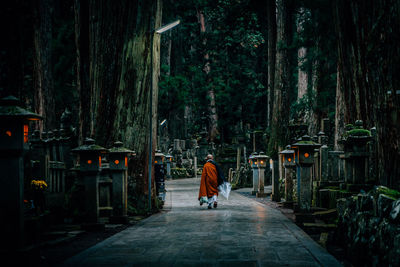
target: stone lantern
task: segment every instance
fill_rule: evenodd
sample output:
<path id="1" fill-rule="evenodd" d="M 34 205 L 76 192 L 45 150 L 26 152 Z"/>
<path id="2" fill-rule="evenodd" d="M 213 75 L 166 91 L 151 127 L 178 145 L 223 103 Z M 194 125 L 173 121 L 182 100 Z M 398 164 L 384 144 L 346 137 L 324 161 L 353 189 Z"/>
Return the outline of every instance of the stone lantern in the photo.
<path id="1" fill-rule="evenodd" d="M 24 171 L 23 152 L 28 146 L 28 141 L 29 121 L 36 121 L 43 118 L 39 115 L 31 112 L 19 106 L 20 104 L 19 100 L 12 96 L 0 99 L 0 165 L 2 181 L 0 192 L 1 214 L 3 214 L 0 225 L 2 242 L 1 241 L 0 250 L 4 251 L 20 249 L 24 246 L 24 219 L 23 215 L 24 209 Z"/>
<path id="2" fill-rule="evenodd" d="M 134 155 L 135 152 L 123 147 L 123 143 L 117 140 L 109 151 L 108 156 L 109 161 L 109 165 L 112 177 L 112 198 L 113 214 L 110 218 L 110 222 L 115 223 L 128 223 L 127 209 L 128 193 L 127 195 L 128 175 L 127 171 L 128 169 L 128 155 Z"/>
<path id="3" fill-rule="evenodd" d="M 169 154 L 168 153 L 165 157 L 166 161 L 166 177 L 167 179 L 171 179 L 172 175 L 171 177 L 171 166 L 173 158 L 173 156 Z"/>
<path id="4" fill-rule="evenodd" d="M 293 201 L 293 178 L 294 174 L 293 171 L 296 167 L 295 160 L 295 151 L 291 149 L 291 145 L 288 145 L 285 150 L 281 151 L 280 154 L 282 157 L 283 166 L 285 169 L 285 202 L 289 202 Z"/>
<path id="5" fill-rule="evenodd" d="M 165 178 L 164 165 L 164 161 L 165 155 L 159 151 L 158 150 L 155 154 L 154 168 L 155 172 L 156 192 L 157 196 L 163 201 L 165 201 Z"/>
<path id="6" fill-rule="evenodd" d="M 249 163 L 253 173 L 253 186 L 252 195 L 256 195 L 257 191 L 258 192 L 259 175 L 259 171 L 257 159 L 256 157 L 258 153 L 254 152 L 249 156 Z"/>
<path id="7" fill-rule="evenodd" d="M 344 141 L 344 148 L 345 152 L 342 156 L 345 161 L 345 179 L 347 183 L 358 184 L 363 184 L 366 180 L 366 172 L 367 174 L 366 165 L 366 161 L 369 156 L 368 147 L 368 142 L 372 140 L 371 133 L 369 130 L 363 129 L 363 122 L 359 120 L 355 122 L 355 127 L 353 128 L 348 127 L 348 131 L 346 133 L 347 137 Z"/>
<path id="8" fill-rule="evenodd" d="M 312 199 L 312 169 L 314 162 L 314 153 L 316 148 L 320 147 L 320 144 L 313 142 L 308 135 L 304 135 L 299 141 L 292 145 L 292 149 L 296 150 L 295 151 L 295 160 L 297 167 L 297 188 L 298 202 L 300 210 L 305 211 L 310 211 L 311 207 Z"/>
<path id="9" fill-rule="evenodd" d="M 80 163 L 79 167 L 81 174 L 83 178 L 85 189 L 85 211 L 86 215 L 85 217 L 88 223 L 92 223 L 96 224 L 98 222 L 99 214 L 99 176 L 101 165 L 102 158 L 108 150 L 105 148 L 95 144 L 95 140 L 88 138 L 86 138 L 83 145 L 72 150 L 72 152 L 78 154 L 80 159 Z"/>
<path id="10" fill-rule="evenodd" d="M 265 170 L 268 164 L 268 168 L 269 166 L 269 157 L 262 152 L 260 152 L 258 156 L 255 156 L 256 161 L 257 159 L 258 173 L 259 176 L 258 181 L 256 197 L 266 197 L 266 193 L 264 193 L 264 184 L 265 174 Z"/>

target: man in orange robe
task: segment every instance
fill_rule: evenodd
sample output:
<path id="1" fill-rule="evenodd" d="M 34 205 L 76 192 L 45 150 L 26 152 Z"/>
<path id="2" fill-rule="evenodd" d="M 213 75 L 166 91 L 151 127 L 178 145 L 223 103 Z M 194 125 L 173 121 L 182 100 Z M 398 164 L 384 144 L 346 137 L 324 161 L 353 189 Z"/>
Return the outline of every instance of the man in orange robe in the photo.
<path id="1" fill-rule="evenodd" d="M 198 200 L 200 201 L 200 205 L 205 204 L 203 203 L 208 203 L 208 209 L 212 209 L 212 206 L 217 207 L 218 187 L 218 173 L 216 165 L 213 162 L 213 156 L 209 154 L 206 159 L 208 159 L 203 168 L 200 185 L 199 195 Z"/>

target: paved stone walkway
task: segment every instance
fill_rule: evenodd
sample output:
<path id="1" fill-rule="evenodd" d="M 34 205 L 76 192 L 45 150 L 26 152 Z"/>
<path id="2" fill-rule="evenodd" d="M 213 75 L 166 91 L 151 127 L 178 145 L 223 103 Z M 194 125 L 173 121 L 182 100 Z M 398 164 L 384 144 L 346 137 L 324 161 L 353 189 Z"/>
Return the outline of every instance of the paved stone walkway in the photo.
<path id="1" fill-rule="evenodd" d="M 325 266 L 341 266 L 339 262 L 316 243 L 279 211 L 245 197 L 233 191 L 228 201 L 220 196 L 217 209 L 208 210 L 206 205 L 200 206 L 197 200 L 198 188 L 201 180 L 192 178 L 179 180 L 168 181 L 166 186 L 168 191 L 165 208 L 161 213 L 154 215 L 67 260 L 63 266 Z"/>

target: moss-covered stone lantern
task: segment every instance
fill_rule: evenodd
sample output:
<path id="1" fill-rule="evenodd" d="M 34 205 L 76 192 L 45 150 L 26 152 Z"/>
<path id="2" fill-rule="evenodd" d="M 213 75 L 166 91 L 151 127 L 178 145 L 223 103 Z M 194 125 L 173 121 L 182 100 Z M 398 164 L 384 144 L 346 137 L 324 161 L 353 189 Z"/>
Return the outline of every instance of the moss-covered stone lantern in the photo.
<path id="1" fill-rule="evenodd" d="M 128 223 L 127 210 L 127 206 L 128 196 L 127 192 L 128 176 L 127 169 L 128 171 L 128 157 L 131 155 L 135 155 L 135 152 L 124 147 L 122 142 L 116 141 L 111 149 L 109 149 L 108 157 L 110 169 L 112 177 L 112 202 L 113 210 L 112 215 L 110 218 L 110 222 L 115 223 Z"/>
<path id="2" fill-rule="evenodd" d="M 314 155 L 315 149 L 319 148 L 321 145 L 315 142 L 311 141 L 311 140 L 310 136 L 306 135 L 304 135 L 299 141 L 292 145 L 292 149 L 294 149 L 296 153 L 295 154 L 296 164 L 300 165 L 301 166 L 309 166 L 313 165 L 314 161 Z"/>
<path id="3" fill-rule="evenodd" d="M 297 190 L 298 202 L 300 210 L 307 212 L 309 212 L 311 208 L 312 200 L 312 169 L 314 162 L 314 157 L 315 149 L 320 147 L 320 144 L 313 142 L 308 135 L 304 135 L 300 140 L 293 144 L 291 148 L 295 151 L 295 160 L 297 167 Z"/>
<path id="4" fill-rule="evenodd" d="M 285 150 L 281 151 L 280 154 L 282 157 L 283 166 L 286 168 L 294 168 L 296 167 L 295 158 L 295 150 L 292 150 L 290 145 L 288 145 Z"/>
<path id="5" fill-rule="evenodd" d="M 21 107 L 18 99 L 12 96 L 0 99 L 0 165 L 2 181 L 0 192 L 1 213 L 5 216 L 0 221 L 1 236 L 2 240 L 0 247 L 1 251 L 15 250 L 24 247 L 24 192 L 24 171 L 23 150 L 28 147 L 28 141 L 29 121 L 33 121 L 43 119 L 40 115 L 31 112 Z"/>
<path id="6" fill-rule="evenodd" d="M 108 150 L 105 148 L 95 144 L 95 140 L 88 138 L 86 138 L 83 145 L 72 150 L 72 152 L 78 154 L 80 159 L 80 163 L 79 168 L 84 183 L 85 189 L 85 211 L 86 215 L 85 218 L 87 223 L 92 223 L 97 224 L 99 216 L 99 173 L 100 171 L 102 158 Z"/>
<path id="7" fill-rule="evenodd" d="M 0 152 L 20 152 L 24 149 L 24 145 L 28 143 L 29 121 L 35 121 L 43 119 L 40 115 L 31 112 L 19 106 L 20 104 L 19 100 L 13 96 L 8 96 L 0 100 Z"/>
<path id="8" fill-rule="evenodd" d="M 80 159 L 79 161 L 80 165 L 80 171 L 83 172 L 98 172 L 101 167 L 101 162 L 102 158 L 108 150 L 105 148 L 95 144 L 95 140 L 94 140 L 90 138 L 86 138 L 83 145 L 79 147 L 72 149 L 72 152 L 78 154 Z"/>
<path id="9" fill-rule="evenodd" d="M 356 120 L 354 128 L 351 124 L 346 127 L 347 130 L 345 134 L 344 147 L 344 154 L 342 157 L 345 161 L 345 179 L 347 183 L 358 184 L 363 184 L 367 180 L 366 163 L 367 159 L 369 156 L 370 152 L 368 152 L 368 144 L 372 139 L 371 132 L 368 130 L 363 128 L 363 122 L 360 120 Z"/>

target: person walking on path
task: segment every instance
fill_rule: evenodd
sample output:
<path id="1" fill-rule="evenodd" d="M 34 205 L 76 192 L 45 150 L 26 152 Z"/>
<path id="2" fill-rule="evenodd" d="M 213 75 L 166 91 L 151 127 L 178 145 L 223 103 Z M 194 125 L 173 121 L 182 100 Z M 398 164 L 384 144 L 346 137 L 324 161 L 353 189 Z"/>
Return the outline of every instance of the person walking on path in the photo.
<path id="1" fill-rule="evenodd" d="M 200 201 L 200 205 L 203 205 L 204 203 L 208 203 L 208 209 L 211 209 L 212 207 L 217 208 L 218 186 L 224 182 L 224 177 L 222 172 L 217 164 L 213 160 L 213 156 L 209 153 L 206 158 L 206 163 L 203 168 L 200 185 L 198 200 Z"/>

